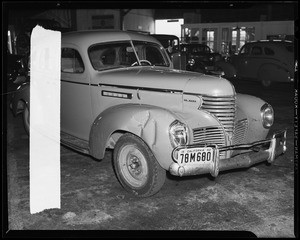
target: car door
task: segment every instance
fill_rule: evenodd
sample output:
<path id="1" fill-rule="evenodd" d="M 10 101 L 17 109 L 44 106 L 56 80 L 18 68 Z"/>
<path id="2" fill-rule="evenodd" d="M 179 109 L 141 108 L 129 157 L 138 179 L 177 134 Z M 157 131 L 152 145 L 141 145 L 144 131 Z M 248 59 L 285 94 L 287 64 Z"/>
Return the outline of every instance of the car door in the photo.
<path id="1" fill-rule="evenodd" d="M 244 78 L 242 77 L 247 77 L 248 71 L 247 69 L 248 67 L 249 56 L 251 48 L 250 45 L 245 44 L 241 49 L 238 55 L 234 56 L 233 57 L 233 64 L 236 69 L 237 75 L 239 77 Z"/>
<path id="2" fill-rule="evenodd" d="M 76 47 L 72 45 L 62 45 L 61 60 L 61 131 L 63 132 L 84 140 L 88 140 L 89 137 L 90 127 L 92 123 L 91 102 L 90 91 L 90 82 L 89 78 L 80 54 Z"/>
<path id="3" fill-rule="evenodd" d="M 257 78 L 257 76 L 259 69 L 262 64 L 264 56 L 262 47 L 258 45 L 254 45 L 248 50 L 249 52 L 249 54 L 243 58 L 240 62 L 240 69 L 242 77 L 247 78 Z"/>

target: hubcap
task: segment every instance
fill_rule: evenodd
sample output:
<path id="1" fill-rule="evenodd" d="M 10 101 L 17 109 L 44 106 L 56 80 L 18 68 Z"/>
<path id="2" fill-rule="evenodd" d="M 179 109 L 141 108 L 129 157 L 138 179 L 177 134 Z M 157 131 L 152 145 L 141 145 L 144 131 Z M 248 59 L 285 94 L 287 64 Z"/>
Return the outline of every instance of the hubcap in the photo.
<path id="1" fill-rule="evenodd" d="M 134 187 L 141 187 L 146 183 L 148 174 L 148 167 L 147 162 L 144 156 L 141 151 L 134 146 L 132 145 L 128 145 L 124 147 L 123 147 L 121 151 L 120 150 L 119 160 L 119 164 L 120 170 L 123 176 L 128 183 Z"/>
<path id="2" fill-rule="evenodd" d="M 263 83 L 263 84 L 265 87 L 269 87 L 271 83 L 271 81 L 269 80 L 265 80 L 264 78 Z"/>

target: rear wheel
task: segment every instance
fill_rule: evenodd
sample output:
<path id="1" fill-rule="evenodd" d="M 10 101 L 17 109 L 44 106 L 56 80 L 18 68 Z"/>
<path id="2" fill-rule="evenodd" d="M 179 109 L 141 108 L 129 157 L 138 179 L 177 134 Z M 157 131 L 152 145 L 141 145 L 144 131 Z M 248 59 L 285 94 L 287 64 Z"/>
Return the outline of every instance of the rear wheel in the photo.
<path id="1" fill-rule="evenodd" d="M 262 69 L 259 71 L 258 78 L 258 79 L 261 83 L 263 87 L 268 88 L 271 86 L 271 82 L 270 77 L 267 72 L 268 71 L 266 71 Z"/>
<path id="2" fill-rule="evenodd" d="M 271 81 L 268 79 L 264 79 L 266 78 L 262 79 L 261 78 L 261 82 L 263 86 L 267 88 L 271 86 Z"/>
<path id="3" fill-rule="evenodd" d="M 140 197 L 147 197 L 153 195 L 159 191 L 163 185 L 165 181 L 166 176 L 166 172 L 159 164 L 151 151 L 147 145 L 138 137 L 130 133 L 126 133 L 119 139 L 115 147 L 113 160 L 115 172 L 118 179 L 123 187 L 128 191 Z"/>

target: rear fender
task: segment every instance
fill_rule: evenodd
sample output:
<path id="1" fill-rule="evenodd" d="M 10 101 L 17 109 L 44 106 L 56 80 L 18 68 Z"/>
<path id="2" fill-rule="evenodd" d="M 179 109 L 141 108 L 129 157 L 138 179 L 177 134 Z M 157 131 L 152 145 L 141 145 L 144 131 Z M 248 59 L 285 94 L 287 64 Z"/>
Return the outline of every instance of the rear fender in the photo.
<path id="1" fill-rule="evenodd" d="M 262 79 L 268 79 L 274 82 L 289 82 L 291 77 L 292 77 L 288 68 L 282 65 L 276 64 L 269 64 L 269 63 L 261 66 L 258 72 L 257 79 L 261 80 Z"/>
<path id="2" fill-rule="evenodd" d="M 172 148 L 169 137 L 169 127 L 172 122 L 179 118 L 175 114 L 166 109 L 146 105 L 130 104 L 126 105 L 121 105 L 110 108 L 102 112 L 95 120 L 91 128 L 89 140 L 90 154 L 97 159 L 102 159 L 104 156 L 106 148 L 114 148 L 114 146 L 119 136 L 126 132 L 129 132 L 141 138 L 149 147 L 161 166 L 167 170 L 172 162 L 171 156 Z M 117 139 L 112 139 L 112 135 L 117 136 Z"/>
<path id="3" fill-rule="evenodd" d="M 15 116 L 23 111 L 25 106 L 24 104 L 25 104 L 29 107 L 28 108 L 30 107 L 30 86 L 29 82 L 26 82 L 19 86 L 18 90 L 13 94 L 11 101 L 11 108 L 14 115 Z"/>

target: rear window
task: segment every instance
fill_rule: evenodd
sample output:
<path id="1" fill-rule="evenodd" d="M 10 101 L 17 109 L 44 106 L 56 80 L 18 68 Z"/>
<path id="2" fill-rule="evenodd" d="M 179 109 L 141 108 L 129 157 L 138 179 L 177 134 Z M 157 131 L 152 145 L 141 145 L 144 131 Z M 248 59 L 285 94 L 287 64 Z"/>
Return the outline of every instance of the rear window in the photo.
<path id="1" fill-rule="evenodd" d="M 274 55 L 275 54 L 273 50 L 274 49 L 268 48 L 270 47 L 265 47 L 264 49 L 265 55 Z"/>
<path id="2" fill-rule="evenodd" d="M 254 46 L 252 49 L 251 54 L 254 55 L 261 55 L 262 54 L 262 50 L 261 47 L 257 46 Z"/>

